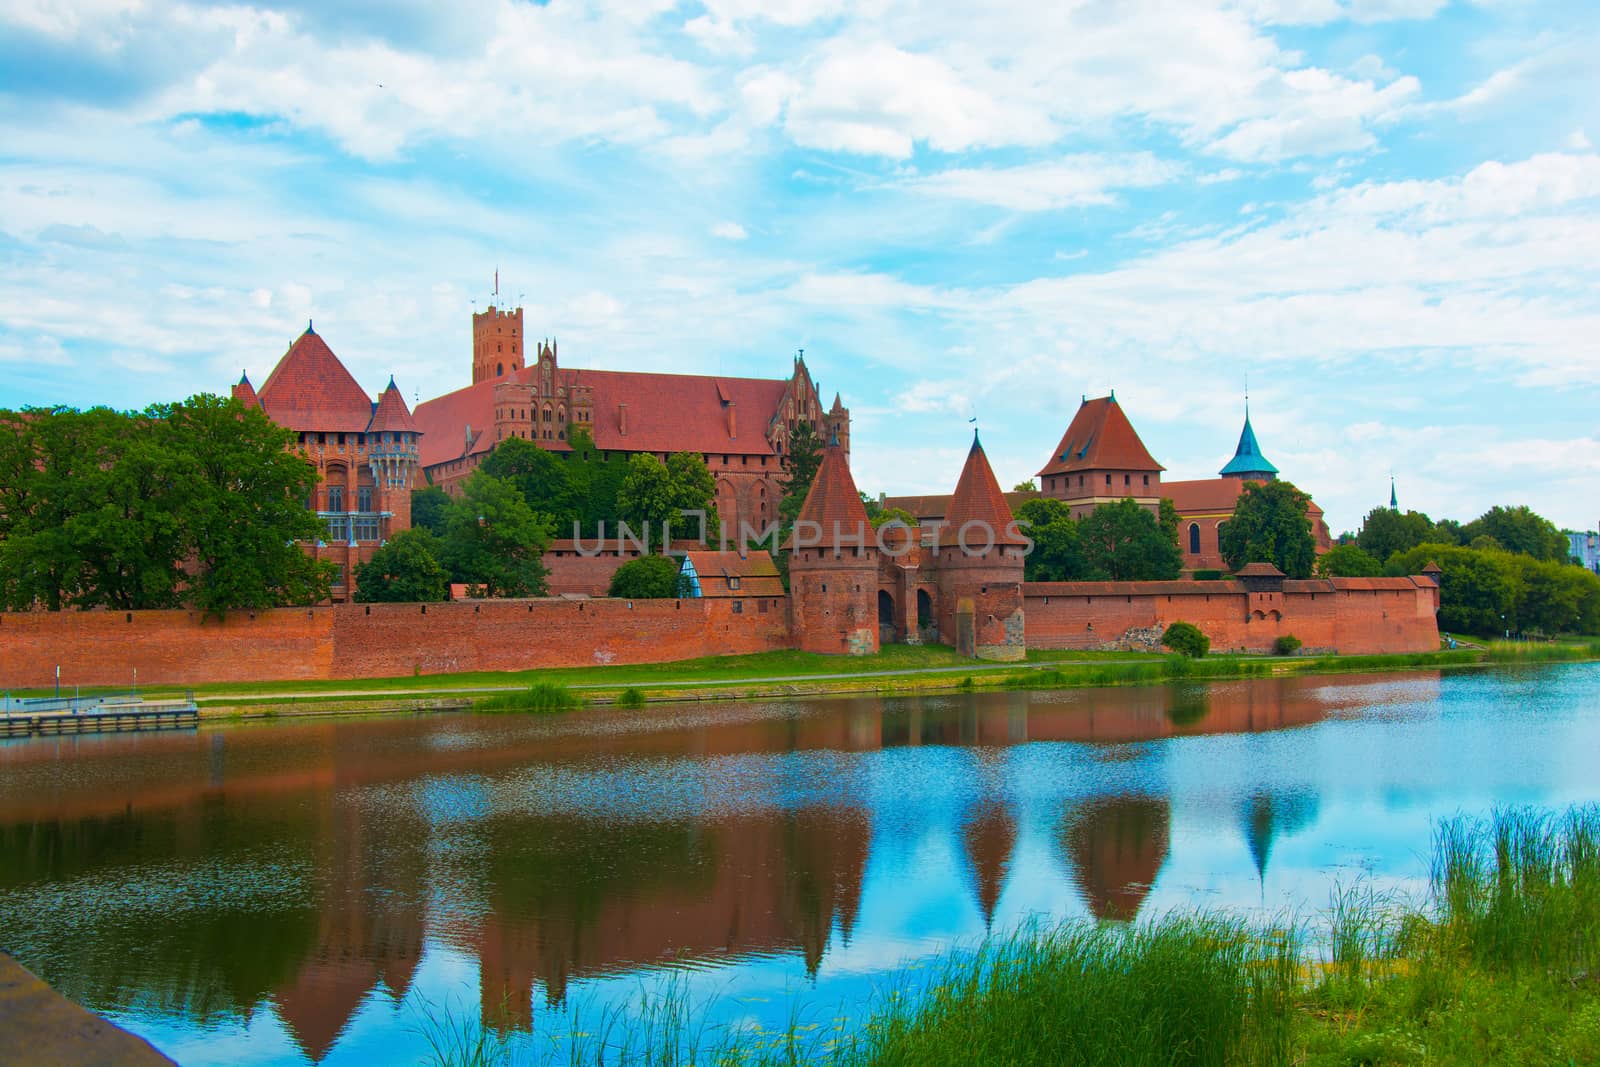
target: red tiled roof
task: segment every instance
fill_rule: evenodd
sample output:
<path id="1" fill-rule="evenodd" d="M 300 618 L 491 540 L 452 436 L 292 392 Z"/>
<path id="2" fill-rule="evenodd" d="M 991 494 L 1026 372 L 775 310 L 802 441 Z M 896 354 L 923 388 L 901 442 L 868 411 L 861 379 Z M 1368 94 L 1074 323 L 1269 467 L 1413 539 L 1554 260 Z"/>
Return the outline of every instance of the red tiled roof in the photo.
<path id="1" fill-rule="evenodd" d="M 374 433 L 386 431 L 409 432 L 417 432 L 417 426 L 391 376 L 389 384 L 380 397 L 377 406 L 367 430 Z"/>
<path id="2" fill-rule="evenodd" d="M 1083 402 L 1049 461 L 1038 475 L 1050 475 L 1083 470 L 1158 471 L 1164 469 L 1148 452 L 1113 395 Z"/>
<path id="3" fill-rule="evenodd" d="M 1168 581 L 1043 582 L 1024 582 L 1021 587 L 1025 596 L 1121 596 L 1215 594 L 1239 594 L 1245 591 L 1242 583 L 1230 580 L 1204 581 Z"/>
<path id="4" fill-rule="evenodd" d="M 765 433 L 768 423 L 777 412 L 788 383 L 782 380 L 576 369 L 559 371 L 561 383 L 569 389 L 587 387 L 592 391 L 593 423 L 587 426 L 597 448 L 608 451 L 721 453 L 739 455 L 774 455 Z M 420 404 L 414 414 L 423 438 L 420 448 L 421 465 L 428 468 L 469 454 L 465 431 L 470 426 L 473 437 L 470 455 L 488 451 L 494 446 L 494 385 L 509 382 L 534 383 L 537 364 L 496 379 L 486 380 Z M 540 446 L 553 451 L 567 451 L 566 441 L 539 441 Z M 734 404 L 736 437 L 730 436 L 727 404 Z M 627 433 L 622 432 L 618 409 L 627 407 Z"/>
<path id="5" fill-rule="evenodd" d="M 309 329 L 297 339 L 280 360 L 258 393 L 262 408 L 277 425 L 297 431 L 365 432 L 373 416 L 373 402 L 319 335 Z"/>
<path id="6" fill-rule="evenodd" d="M 1258 561 L 1249 563 L 1234 572 L 1235 577 L 1259 577 L 1274 578 L 1285 577 L 1284 572 L 1271 563 Z"/>
<path id="7" fill-rule="evenodd" d="M 914 496 L 884 497 L 883 507 L 904 510 L 920 520 L 929 521 L 943 520 L 949 514 L 952 498 L 952 494 L 931 494 Z M 1015 491 L 1001 493 L 1012 515 L 1026 501 L 1039 498 L 1040 494 L 1036 491 Z"/>
<path id="8" fill-rule="evenodd" d="M 692 551 L 686 553 L 699 579 L 703 597 L 780 597 L 785 595 L 781 578 L 772 557 L 766 552 L 754 552 L 742 557 L 737 551 Z M 739 588 L 731 588 L 729 578 L 739 578 Z"/>
<path id="9" fill-rule="evenodd" d="M 841 447 L 835 443 L 826 448 L 819 468 L 797 519 L 797 531 L 801 522 L 815 523 L 807 535 L 820 531 L 819 547 L 833 548 L 837 543 L 870 545 L 875 544 L 865 510 Z"/>
<path id="10" fill-rule="evenodd" d="M 947 526 L 958 533 L 972 523 L 978 524 L 975 528 L 989 530 L 996 545 L 1014 545 L 1026 543 L 1021 536 L 1011 531 L 1013 516 L 975 432 L 973 442 L 945 517 Z"/>
<path id="11" fill-rule="evenodd" d="M 1213 478 L 1188 481 L 1163 482 L 1160 487 L 1161 495 L 1172 500 L 1177 511 L 1184 516 L 1204 514 L 1231 514 L 1235 509 L 1239 497 L 1248 482 L 1234 478 Z M 1308 517 L 1315 521 L 1323 515 L 1323 510 L 1312 499 L 1308 504 Z"/>

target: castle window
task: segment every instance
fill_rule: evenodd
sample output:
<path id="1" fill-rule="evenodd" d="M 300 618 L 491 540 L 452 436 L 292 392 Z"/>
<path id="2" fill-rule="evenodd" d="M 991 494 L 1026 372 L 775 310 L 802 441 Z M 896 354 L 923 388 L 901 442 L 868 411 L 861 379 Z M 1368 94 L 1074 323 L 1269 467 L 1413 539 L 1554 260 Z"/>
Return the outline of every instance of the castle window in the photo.
<path id="1" fill-rule="evenodd" d="M 497 376 L 504 375 L 504 363 L 497 363 L 497 368 L 496 372 Z"/>
<path id="2" fill-rule="evenodd" d="M 323 433 L 317 433 L 317 444 L 321 446 L 326 444 L 326 435 Z"/>
<path id="3" fill-rule="evenodd" d="M 1143 482 L 1144 486 L 1148 487 L 1150 483 L 1148 474 L 1143 476 Z"/>
<path id="4" fill-rule="evenodd" d="M 327 510 L 331 512 L 342 512 L 344 508 L 344 487 L 335 485 L 329 485 L 327 495 Z"/>
<path id="5" fill-rule="evenodd" d="M 1200 534 L 1200 529 L 1197 523 L 1191 523 L 1189 527 L 1189 553 L 1198 555 L 1201 551 Z"/>
<path id="6" fill-rule="evenodd" d="M 737 614 L 743 614 L 743 602 L 740 600 L 734 600 L 731 609 L 732 613 Z"/>
<path id="7" fill-rule="evenodd" d="M 360 486 L 358 489 L 358 510 L 364 512 L 369 512 L 373 510 L 373 487 L 369 486 Z"/>
<path id="8" fill-rule="evenodd" d="M 1109 474 L 1105 474 L 1105 483 L 1108 488 L 1112 485 L 1112 476 Z"/>
<path id="9" fill-rule="evenodd" d="M 340 432 L 337 436 L 337 443 L 339 447 L 344 447 L 346 444 L 346 435 Z"/>
<path id="10" fill-rule="evenodd" d="M 1125 487 L 1131 486 L 1131 475 L 1125 473 L 1124 478 L 1124 483 Z"/>

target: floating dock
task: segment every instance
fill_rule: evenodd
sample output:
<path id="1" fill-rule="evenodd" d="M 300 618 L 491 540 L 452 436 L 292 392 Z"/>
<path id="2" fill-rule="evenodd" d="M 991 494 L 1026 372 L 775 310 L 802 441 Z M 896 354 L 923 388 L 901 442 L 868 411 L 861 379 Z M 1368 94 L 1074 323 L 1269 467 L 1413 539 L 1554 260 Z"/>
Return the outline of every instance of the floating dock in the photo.
<path id="1" fill-rule="evenodd" d="M 84 697 L 13 698 L 9 696 L 0 701 L 0 738 L 58 734 L 76 734 L 197 728 L 199 719 L 198 708 L 192 694 L 181 697 L 150 699 L 127 695 Z"/>

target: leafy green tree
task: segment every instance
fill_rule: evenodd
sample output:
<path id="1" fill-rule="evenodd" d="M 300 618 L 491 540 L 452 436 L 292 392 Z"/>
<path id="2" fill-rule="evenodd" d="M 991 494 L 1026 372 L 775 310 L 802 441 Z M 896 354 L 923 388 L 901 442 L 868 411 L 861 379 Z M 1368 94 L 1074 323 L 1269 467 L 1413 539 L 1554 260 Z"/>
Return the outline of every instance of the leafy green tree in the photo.
<path id="1" fill-rule="evenodd" d="M 1078 541 L 1089 578 L 1093 580 L 1168 580 L 1178 578 L 1182 569 L 1182 554 L 1175 540 L 1161 525 L 1157 516 L 1129 497 L 1113 503 L 1100 505 L 1077 523 Z"/>
<path id="2" fill-rule="evenodd" d="M 443 537 L 446 529 L 445 517 L 452 498 L 441 488 L 434 486 L 428 486 L 422 489 L 414 490 L 411 495 L 411 515 L 413 528 L 427 529 L 438 537 Z"/>
<path id="3" fill-rule="evenodd" d="M 1082 581 L 1090 572 L 1080 544 L 1078 522 L 1071 517 L 1069 506 L 1059 499 L 1039 497 L 1023 503 L 1016 511 L 1016 518 L 1025 528 L 1026 535 L 1035 543 L 1025 562 L 1025 581 Z"/>
<path id="4" fill-rule="evenodd" d="M 1508 551 L 1526 554 L 1540 560 L 1563 561 L 1569 556 L 1570 545 L 1568 540 L 1553 523 L 1534 512 L 1526 505 L 1512 507 L 1496 506 L 1462 528 L 1462 538 L 1469 543 L 1481 536 L 1488 536 Z"/>
<path id="5" fill-rule="evenodd" d="M 1037 486 L 1032 478 L 1015 484 L 1012 490 L 1013 493 L 1031 493 L 1037 491 Z"/>
<path id="6" fill-rule="evenodd" d="M 779 514 L 784 527 L 791 526 L 798 516 L 821 463 L 824 444 L 807 420 L 799 420 L 790 438 L 788 454 L 782 459 L 786 475 L 779 483 L 784 495 L 779 504 Z"/>
<path id="7" fill-rule="evenodd" d="M 1288 481 L 1277 480 L 1263 483 L 1247 483 L 1239 497 L 1232 518 L 1222 525 L 1219 538 L 1222 557 L 1233 571 L 1253 562 L 1271 562 L 1292 579 L 1310 578 L 1315 559 L 1315 544 L 1308 515 L 1309 497 Z"/>
<path id="8" fill-rule="evenodd" d="M 1438 564 L 1442 572 L 1441 601 L 1438 619 L 1440 628 L 1448 632 L 1494 634 L 1514 624 L 1521 588 L 1520 577 L 1509 554 L 1496 551 L 1482 551 L 1460 546 L 1424 543 L 1390 558 L 1385 567 L 1386 574 L 1397 575 L 1418 574 L 1430 561 Z"/>
<path id="9" fill-rule="evenodd" d="M 1210 640 L 1198 627 L 1186 622 L 1179 621 L 1170 624 L 1162 635 L 1161 643 L 1173 651 L 1189 658 L 1202 658 L 1209 652 Z"/>
<path id="10" fill-rule="evenodd" d="M 918 518 L 902 508 L 876 508 L 868 515 L 869 521 L 874 528 L 879 528 L 891 522 L 898 521 L 908 527 L 914 528 L 919 526 Z"/>
<path id="11" fill-rule="evenodd" d="M 1382 574 L 1383 568 L 1380 562 L 1355 544 L 1338 544 L 1317 559 L 1315 569 L 1319 577 L 1372 577 Z"/>
<path id="12" fill-rule="evenodd" d="M 1434 523 L 1431 531 L 1425 539 L 1428 543 L 1451 544 L 1463 544 L 1462 525 L 1459 521 L 1451 519 L 1441 519 Z"/>
<path id="13" fill-rule="evenodd" d="M 1427 515 L 1413 511 L 1401 513 L 1386 507 L 1374 508 L 1367 516 L 1357 536 L 1357 546 L 1382 564 L 1397 552 L 1405 552 L 1419 544 L 1429 541 L 1435 527 Z"/>
<path id="14" fill-rule="evenodd" d="M 235 400 L 202 393 L 174 406 L 149 409 L 145 417 L 164 420 L 176 447 L 182 449 L 186 486 L 178 507 L 190 563 L 188 597 L 198 610 L 218 615 L 230 610 L 314 603 L 327 597 L 333 574 L 332 565 L 310 559 L 296 542 L 314 540 L 324 533 L 320 520 L 306 506 L 318 479 L 315 468 L 291 448 L 295 435 L 273 423 L 258 407 L 248 409 Z"/>
<path id="15" fill-rule="evenodd" d="M 570 461 L 564 460 L 533 442 L 520 438 L 510 438 L 499 443 L 482 464 L 482 469 L 491 476 L 507 480 L 516 485 L 533 510 L 550 518 L 557 536 L 570 536 L 574 523 L 583 519 L 583 501 L 574 489 Z"/>
<path id="16" fill-rule="evenodd" d="M 613 574 L 608 593 L 609 597 L 633 599 L 666 599 L 679 597 L 679 562 L 674 558 L 658 555 L 646 555 L 625 563 Z"/>
<path id="17" fill-rule="evenodd" d="M 390 602 L 410 603 L 444 601 L 448 595 L 448 576 L 440 560 L 443 548 L 439 539 L 427 528 L 416 527 L 396 534 L 374 552 L 371 559 L 355 568 L 356 590 L 354 600 L 365 603 Z"/>
<path id="18" fill-rule="evenodd" d="M 877 524 L 878 515 L 884 510 L 877 497 L 871 495 L 864 491 L 857 491 L 869 521 Z"/>
<path id="19" fill-rule="evenodd" d="M 670 522 L 675 537 L 698 536 L 699 530 L 682 511 L 703 512 L 707 515 L 707 539 L 716 538 L 717 520 L 714 504 L 715 484 L 702 456 L 691 453 L 674 453 L 663 463 L 651 454 L 637 454 L 629 459 L 627 471 L 617 495 L 618 519 L 637 532 L 649 531 L 656 538 Z"/>
<path id="20" fill-rule="evenodd" d="M 514 483 L 494 477 L 479 469 L 463 480 L 461 499 L 452 501 L 446 517 L 447 534 L 444 553 L 455 580 L 484 587 L 488 596 L 542 596 L 545 591 L 546 570 L 541 559 L 552 538 L 550 519 L 535 512 Z"/>

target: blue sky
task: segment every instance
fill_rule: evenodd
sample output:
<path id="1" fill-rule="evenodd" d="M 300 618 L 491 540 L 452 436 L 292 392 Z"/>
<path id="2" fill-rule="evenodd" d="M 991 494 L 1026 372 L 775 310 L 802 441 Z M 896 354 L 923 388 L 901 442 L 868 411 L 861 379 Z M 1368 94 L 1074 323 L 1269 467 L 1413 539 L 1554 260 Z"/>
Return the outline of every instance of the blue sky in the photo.
<path id="1" fill-rule="evenodd" d="M 0 14 L 0 404 L 134 405 L 227 387 L 245 367 L 258 384 L 309 319 L 372 392 L 393 373 L 408 397 L 437 395 L 469 380 L 471 308 L 485 304 L 494 270 L 569 366 L 782 376 L 799 347 L 829 398 L 837 388 L 854 411 L 853 466 L 869 492 L 949 491 L 976 415 L 997 474 L 1008 487 L 1043 466 L 1080 398 L 1113 389 L 1170 478 L 1211 476 L 1233 453 L 1248 373 L 1255 425 L 1265 454 L 1324 505 L 1334 531 L 1355 527 L 1397 477 L 1402 505 L 1466 520 L 1495 503 L 1528 503 L 1567 527 L 1594 528 L 1600 354 L 1600 10 L 1592 4 L 1478 0 L 1122 0 L 979 6 L 901 0 L 578 4 L 467 0 L 239 5 L 158 0 L 11 0 Z"/>

